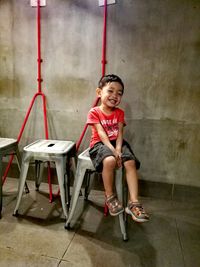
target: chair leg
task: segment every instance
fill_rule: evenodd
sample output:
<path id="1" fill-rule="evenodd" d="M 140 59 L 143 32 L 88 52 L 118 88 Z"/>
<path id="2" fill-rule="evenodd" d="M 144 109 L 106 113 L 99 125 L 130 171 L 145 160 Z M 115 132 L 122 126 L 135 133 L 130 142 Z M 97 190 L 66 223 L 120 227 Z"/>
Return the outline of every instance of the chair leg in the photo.
<path id="1" fill-rule="evenodd" d="M 75 177 L 73 188 L 71 203 L 71 208 L 68 219 L 67 220 L 65 225 L 65 229 L 69 229 L 70 227 L 70 223 L 72 218 L 74 214 L 78 199 L 81 188 L 84 178 L 86 169 L 82 165 L 81 161 L 78 161 L 77 168 L 76 172 Z"/>
<path id="2" fill-rule="evenodd" d="M 21 172 L 21 158 L 18 147 L 16 150 L 16 158 L 19 171 Z M 25 192 L 28 193 L 30 192 L 28 186 L 26 182 L 25 183 Z"/>
<path id="3" fill-rule="evenodd" d="M 23 161 L 22 159 L 22 166 L 20 176 L 18 189 L 18 193 L 16 206 L 14 210 L 13 215 L 17 215 L 18 214 L 18 210 L 20 202 L 22 197 L 23 191 L 24 188 L 27 175 L 29 166 L 29 161 Z"/>
<path id="4" fill-rule="evenodd" d="M 61 200 L 63 211 L 64 214 L 67 219 L 67 215 L 68 217 L 67 213 L 66 205 L 65 192 L 65 180 L 64 182 L 65 176 L 65 163 L 66 163 L 64 159 L 67 159 L 64 157 L 60 157 L 59 159 L 55 160 L 57 174 L 59 187 L 60 189 L 60 194 Z"/>
<path id="5" fill-rule="evenodd" d="M 42 180 L 44 168 L 44 162 L 39 160 L 35 160 L 35 182 L 36 190 L 38 191 Z"/>
<path id="6" fill-rule="evenodd" d="M 94 178 L 94 173 L 96 172 L 92 170 L 88 170 L 85 172 L 87 172 L 86 176 L 86 180 L 85 195 L 85 200 L 87 200 L 91 190 Z"/>
<path id="7" fill-rule="evenodd" d="M 70 180 L 71 176 L 71 166 L 73 163 L 71 164 L 70 160 L 72 159 L 68 156 L 66 156 L 66 165 L 64 166 L 65 170 L 65 181 L 64 179 L 65 185 L 65 196 L 67 205 L 67 209 L 69 212 L 70 200 L 70 182 L 71 178 Z M 73 170 L 73 166 L 72 165 L 72 168 Z"/>
<path id="8" fill-rule="evenodd" d="M 90 182 L 90 178 L 91 172 L 90 174 L 89 170 L 86 170 L 84 178 L 85 182 L 86 180 L 85 187 L 85 192 L 84 199 L 87 200 L 88 200 L 89 190 Z"/>
<path id="9" fill-rule="evenodd" d="M 116 190 L 119 201 L 121 201 L 123 204 L 123 182 L 122 178 L 123 180 L 122 174 L 123 170 L 122 169 L 118 169 L 117 171 L 116 169 L 116 178 L 115 176 L 116 181 L 115 182 L 116 186 Z M 124 219 L 124 215 L 123 213 L 119 215 L 119 220 L 122 236 L 124 241 L 127 241 L 128 239 L 128 238 L 126 230 L 126 221 Z"/>

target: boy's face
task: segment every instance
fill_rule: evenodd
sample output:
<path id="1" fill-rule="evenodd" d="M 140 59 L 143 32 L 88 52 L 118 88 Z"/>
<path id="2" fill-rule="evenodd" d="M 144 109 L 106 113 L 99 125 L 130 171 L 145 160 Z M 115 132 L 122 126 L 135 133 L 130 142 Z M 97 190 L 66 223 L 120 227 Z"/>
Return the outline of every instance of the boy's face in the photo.
<path id="1" fill-rule="evenodd" d="M 113 108 L 120 104 L 123 93 L 123 89 L 120 83 L 116 82 L 109 82 L 111 83 L 107 83 L 102 89 L 98 88 L 97 89 L 97 94 L 101 99 L 101 104 L 109 108 Z"/>

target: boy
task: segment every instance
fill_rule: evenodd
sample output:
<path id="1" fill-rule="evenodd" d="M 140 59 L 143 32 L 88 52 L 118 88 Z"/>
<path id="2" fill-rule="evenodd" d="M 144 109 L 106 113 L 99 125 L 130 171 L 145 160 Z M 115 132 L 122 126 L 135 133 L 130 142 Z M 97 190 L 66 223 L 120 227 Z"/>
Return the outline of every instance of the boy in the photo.
<path id="1" fill-rule="evenodd" d="M 139 222 L 144 222 L 149 220 L 149 217 L 138 200 L 138 178 L 136 169 L 140 168 L 140 163 L 134 154 L 130 146 L 123 138 L 123 128 L 126 124 L 124 118 L 124 111 L 116 106 L 120 104 L 124 89 L 124 85 L 122 81 L 118 76 L 111 74 L 102 77 L 99 82 L 98 87 L 96 90 L 97 94 L 101 101 L 100 106 L 92 108 L 88 113 L 87 122 L 92 128 L 92 134 L 89 153 L 94 166 L 98 172 L 102 172 L 102 175 L 106 199 L 106 205 L 108 206 L 109 212 L 112 216 L 116 216 L 124 211 L 124 209 L 113 190 L 114 176 L 114 172 L 115 168 L 119 168 L 123 165 L 126 171 L 126 176 L 129 192 L 129 199 L 127 207 L 125 208 L 125 212 L 131 215 L 133 220 Z"/>

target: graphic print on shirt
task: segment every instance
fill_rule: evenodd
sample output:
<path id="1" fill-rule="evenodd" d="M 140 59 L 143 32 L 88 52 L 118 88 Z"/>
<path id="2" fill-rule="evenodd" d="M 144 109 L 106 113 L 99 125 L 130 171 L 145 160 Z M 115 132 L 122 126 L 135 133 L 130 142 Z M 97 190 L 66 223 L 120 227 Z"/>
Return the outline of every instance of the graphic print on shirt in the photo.
<path id="1" fill-rule="evenodd" d="M 117 118 L 112 118 L 114 119 L 102 120 L 100 122 L 108 136 L 110 138 L 116 137 L 117 139 L 119 129 L 118 126 Z"/>

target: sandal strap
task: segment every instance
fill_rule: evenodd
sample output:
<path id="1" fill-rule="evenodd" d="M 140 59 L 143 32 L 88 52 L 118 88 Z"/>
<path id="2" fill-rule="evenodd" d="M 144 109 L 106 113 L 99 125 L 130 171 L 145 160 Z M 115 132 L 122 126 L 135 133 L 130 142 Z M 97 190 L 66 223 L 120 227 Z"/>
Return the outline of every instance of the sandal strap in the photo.
<path id="1" fill-rule="evenodd" d="M 137 202 L 129 202 L 128 205 L 130 210 L 133 208 L 137 208 L 141 213 L 145 213 L 144 209 L 141 203 Z"/>
<path id="2" fill-rule="evenodd" d="M 122 206 L 118 199 L 117 198 L 115 194 L 112 195 L 107 198 L 106 197 L 106 202 L 109 208 L 110 207 L 112 209 L 117 209 L 117 208 Z"/>

